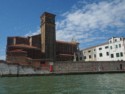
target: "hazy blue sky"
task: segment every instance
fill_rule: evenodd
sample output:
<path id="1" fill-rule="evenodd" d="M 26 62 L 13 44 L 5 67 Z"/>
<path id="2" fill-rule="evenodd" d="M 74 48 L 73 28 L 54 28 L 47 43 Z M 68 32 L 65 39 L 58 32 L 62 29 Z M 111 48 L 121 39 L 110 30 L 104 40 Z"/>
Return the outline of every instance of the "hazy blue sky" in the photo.
<path id="1" fill-rule="evenodd" d="M 71 41 L 72 37 L 75 37 L 76 40 L 81 43 L 79 48 L 84 48 L 102 43 L 106 41 L 111 37 L 115 36 L 116 37 L 121 37 L 121 36 L 125 37 L 125 0 L 0 0 L 0 59 L 5 59 L 6 43 L 7 36 L 24 36 L 38 34 L 40 29 L 40 16 L 44 11 L 50 12 L 56 14 L 56 30 L 57 38 L 58 40 L 62 40 Z"/>

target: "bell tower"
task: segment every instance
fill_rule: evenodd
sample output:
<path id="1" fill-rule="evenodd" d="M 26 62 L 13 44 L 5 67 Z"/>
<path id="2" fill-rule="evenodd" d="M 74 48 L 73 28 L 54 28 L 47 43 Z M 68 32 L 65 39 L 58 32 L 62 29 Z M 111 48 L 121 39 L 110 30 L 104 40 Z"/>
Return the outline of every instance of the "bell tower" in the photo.
<path id="1" fill-rule="evenodd" d="M 50 13 L 45 12 L 41 17 L 41 27 L 40 25 L 41 29 L 41 50 L 44 54 L 45 52 L 45 59 L 49 61 L 55 61 L 55 56 L 56 50 L 55 52 L 56 48 L 55 50 L 56 43 L 56 39 L 55 28 L 55 15 Z"/>

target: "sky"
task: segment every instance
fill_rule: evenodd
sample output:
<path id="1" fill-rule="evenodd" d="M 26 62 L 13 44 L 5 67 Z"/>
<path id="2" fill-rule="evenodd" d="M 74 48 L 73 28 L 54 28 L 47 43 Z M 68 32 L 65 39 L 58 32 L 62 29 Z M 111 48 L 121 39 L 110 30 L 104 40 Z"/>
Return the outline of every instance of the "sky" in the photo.
<path id="1" fill-rule="evenodd" d="M 6 46 L 7 40 L 6 40 L 8 36 L 29 36 L 34 35 L 40 33 L 40 17 L 45 11 L 48 12 L 52 13 L 56 15 L 56 40 L 71 41 L 74 37 L 76 41 L 80 43 L 80 49 L 86 48 L 106 42 L 109 38 L 114 37 L 125 37 L 125 0 L 0 0 L 0 59 L 5 59 L 6 55 Z"/>

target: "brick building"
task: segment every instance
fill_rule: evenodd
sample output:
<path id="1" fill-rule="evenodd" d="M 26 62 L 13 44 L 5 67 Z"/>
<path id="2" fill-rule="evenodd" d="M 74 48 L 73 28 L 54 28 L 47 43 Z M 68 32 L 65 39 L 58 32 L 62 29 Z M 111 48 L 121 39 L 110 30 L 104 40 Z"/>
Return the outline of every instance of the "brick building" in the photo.
<path id="1" fill-rule="evenodd" d="M 19 37 L 8 37 L 7 40 L 7 44 L 6 59 L 8 63 L 16 63 L 22 65 L 31 65 L 35 67 L 39 67 L 44 66 L 45 63 L 47 62 L 64 61 L 72 61 L 74 60 L 74 56 L 77 51 L 78 45 L 78 43 L 76 42 L 72 42 L 56 41 L 56 37 L 55 22 L 55 15 L 50 13 L 45 12 L 40 18 L 41 18 L 41 24 L 40 26 L 41 30 L 41 34 L 36 35 L 32 36 L 24 37 L 17 36 Z"/>

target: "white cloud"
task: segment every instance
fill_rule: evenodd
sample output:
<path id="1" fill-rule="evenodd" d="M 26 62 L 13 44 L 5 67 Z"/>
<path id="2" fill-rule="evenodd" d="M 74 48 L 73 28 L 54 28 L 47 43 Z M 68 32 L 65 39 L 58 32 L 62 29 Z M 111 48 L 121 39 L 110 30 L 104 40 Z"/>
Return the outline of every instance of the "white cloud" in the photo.
<path id="1" fill-rule="evenodd" d="M 125 0 L 101 0 L 98 2 L 88 2 L 88 0 L 84 0 L 82 1 L 78 1 L 78 4 L 76 4 L 68 11 L 62 14 L 61 14 L 63 19 L 59 21 L 57 19 L 56 26 L 56 39 L 58 40 L 62 40 L 69 41 L 74 37 L 81 43 L 88 43 L 100 40 L 105 40 L 114 35 L 118 36 L 117 35 L 124 32 L 125 28 Z M 26 36 L 33 35 L 40 33 L 38 29 L 35 33 L 29 32 L 31 33 L 26 34 Z M 114 28 L 116 29 L 113 29 Z"/>
<path id="2" fill-rule="evenodd" d="M 124 25 L 125 27 L 125 22 L 124 24 L 123 19 L 125 19 L 125 0 L 114 0 L 111 2 L 107 1 L 103 1 L 96 3 L 88 3 L 84 1 L 81 1 L 77 4 L 80 4 L 80 7 L 76 5 L 72 7 L 75 10 L 69 11 L 63 14 L 64 19 L 60 21 L 57 22 L 57 39 L 62 40 L 68 40 L 70 41 L 73 36 L 75 36 L 77 40 L 84 43 L 87 42 L 91 42 L 100 39 L 104 39 L 103 36 L 104 38 L 103 34 L 101 35 L 97 33 L 101 33 L 100 32 L 104 33 L 104 31 L 109 31 L 108 27 L 113 26 L 119 28 L 123 28 Z M 95 33 L 96 33 L 99 35 L 94 38 L 93 39 Z M 109 34 L 111 32 L 105 32 L 105 34 Z M 115 29 L 113 32 L 116 33 Z M 97 29 L 99 30 L 96 30 Z M 106 36 L 105 37 L 106 39 Z M 103 38 L 100 38 L 101 37 Z"/>
<path id="3" fill-rule="evenodd" d="M 31 32 L 31 31 L 28 33 L 23 36 L 31 36 L 35 35 L 40 34 L 40 29 L 38 29 L 34 32 Z"/>
<path id="4" fill-rule="evenodd" d="M 97 40 L 106 39 L 106 37 L 93 37 L 89 38 L 85 38 L 83 42 L 83 40 L 80 40 L 81 43 L 91 42 Z"/>

